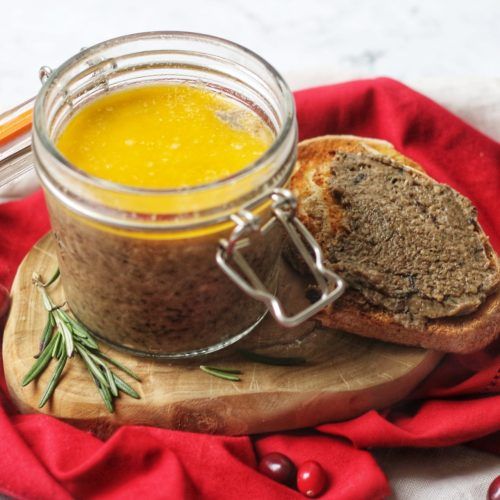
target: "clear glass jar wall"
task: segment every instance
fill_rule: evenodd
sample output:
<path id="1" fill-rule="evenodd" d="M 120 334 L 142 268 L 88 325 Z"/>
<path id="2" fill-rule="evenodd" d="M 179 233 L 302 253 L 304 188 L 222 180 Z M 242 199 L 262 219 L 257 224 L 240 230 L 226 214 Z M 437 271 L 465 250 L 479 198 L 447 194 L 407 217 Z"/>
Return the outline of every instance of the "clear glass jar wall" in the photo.
<path id="1" fill-rule="evenodd" d="M 100 337 L 119 347 L 141 354 L 171 358 L 192 356 L 217 350 L 237 340 L 253 329 L 267 311 L 264 305 L 248 297 L 216 266 L 215 255 L 220 238 L 227 237 L 234 226 L 230 216 L 244 209 L 257 213 L 264 221 L 270 217 L 269 196 L 274 188 L 286 185 L 295 163 L 297 132 L 292 95 L 276 71 L 256 55 L 239 46 L 217 38 L 189 33 L 162 32 L 132 35 L 108 41 L 81 52 L 53 72 L 42 88 L 35 105 L 33 143 L 37 170 L 45 190 L 58 250 L 62 281 L 68 303 L 78 318 Z M 55 139 L 74 112 L 97 96 L 115 89 L 153 83 L 200 84 L 239 101 L 258 113 L 275 133 L 274 143 L 262 157 L 235 175 L 208 185 L 172 190 L 162 190 L 131 188 L 92 177 L 66 161 L 54 146 Z M 252 244 L 242 252 L 266 286 L 272 290 L 277 278 L 277 269 L 283 236 L 278 225 L 264 237 L 254 234 Z"/>

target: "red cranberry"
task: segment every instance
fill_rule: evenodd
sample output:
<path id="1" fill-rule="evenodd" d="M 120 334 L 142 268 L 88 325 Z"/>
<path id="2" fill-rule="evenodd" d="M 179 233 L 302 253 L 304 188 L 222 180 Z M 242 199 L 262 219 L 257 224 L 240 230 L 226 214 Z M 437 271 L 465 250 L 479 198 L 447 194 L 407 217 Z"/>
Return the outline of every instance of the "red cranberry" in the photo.
<path id="1" fill-rule="evenodd" d="M 5 325 L 6 320 L 8 311 L 10 306 L 10 296 L 8 290 L 4 286 L 0 284 L 0 333 Z"/>
<path id="2" fill-rule="evenodd" d="M 290 486 L 294 485 L 296 474 L 296 468 L 292 461 L 286 456 L 280 453 L 274 452 L 263 456 L 259 463 L 259 471 L 268 477 L 280 483 Z"/>
<path id="3" fill-rule="evenodd" d="M 319 496 L 324 490 L 326 486 L 327 480 L 326 472 L 324 470 L 316 461 L 307 461 L 299 467 L 297 478 L 297 486 L 299 491 L 308 497 L 313 498 Z"/>
<path id="4" fill-rule="evenodd" d="M 487 500 L 500 500 L 500 476 L 499 474 L 492 482 L 489 487 L 487 495 Z"/>

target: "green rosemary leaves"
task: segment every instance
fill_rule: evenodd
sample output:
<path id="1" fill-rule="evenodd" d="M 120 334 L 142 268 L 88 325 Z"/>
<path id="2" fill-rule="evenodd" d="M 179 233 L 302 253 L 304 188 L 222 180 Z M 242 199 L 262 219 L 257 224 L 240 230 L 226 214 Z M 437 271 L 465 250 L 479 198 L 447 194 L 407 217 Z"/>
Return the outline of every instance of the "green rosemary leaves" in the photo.
<path id="1" fill-rule="evenodd" d="M 279 366 L 294 366 L 306 364 L 306 359 L 301 357 L 278 357 L 266 355 L 246 350 L 241 349 L 238 350 L 239 354 L 248 360 L 258 363 Z M 241 381 L 240 375 L 244 374 L 241 370 L 203 365 L 199 365 L 201 370 L 206 373 L 219 378 L 231 381 Z"/>
<path id="2" fill-rule="evenodd" d="M 240 370 L 214 367 L 210 366 L 202 365 L 201 364 L 200 369 L 206 373 L 219 378 L 232 381 L 241 381 L 240 377 L 237 376 L 242 373 Z"/>
<path id="3" fill-rule="evenodd" d="M 114 411 L 114 398 L 118 397 L 120 391 L 134 398 L 139 399 L 139 394 L 125 381 L 112 371 L 110 364 L 140 382 L 140 378 L 128 368 L 101 352 L 93 336 L 88 329 L 59 306 L 55 305 L 47 292 L 46 288 L 56 281 L 60 275 L 58 269 L 47 283 L 43 283 L 38 273 L 33 273 L 33 282 L 41 294 L 44 306 L 48 312 L 47 322 L 43 330 L 40 342 L 40 351 L 35 357 L 36 361 L 21 382 L 24 387 L 38 377 L 48 366 L 53 358 L 57 361 L 55 369 L 43 394 L 38 407 L 42 408 L 54 393 L 68 360 L 76 354 L 82 359 L 103 400 L 106 407 L 110 412 Z"/>

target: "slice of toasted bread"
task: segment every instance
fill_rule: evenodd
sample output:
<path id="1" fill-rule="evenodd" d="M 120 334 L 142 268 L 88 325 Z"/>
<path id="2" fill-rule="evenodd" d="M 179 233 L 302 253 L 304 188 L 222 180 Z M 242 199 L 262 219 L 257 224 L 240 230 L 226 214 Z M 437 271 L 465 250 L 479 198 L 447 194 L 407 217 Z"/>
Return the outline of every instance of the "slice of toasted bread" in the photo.
<path id="1" fill-rule="evenodd" d="M 425 324 L 409 324 L 400 321 L 393 312 L 380 306 L 369 303 L 361 293 L 350 287 L 341 299 L 319 313 L 316 318 L 325 326 L 365 336 L 402 344 L 419 346 L 446 352 L 471 352 L 479 350 L 494 340 L 500 331 L 500 291 L 496 285 L 477 309 L 467 314 L 426 320 Z M 363 153 L 371 155 L 382 155 L 426 176 L 419 164 L 397 152 L 391 144 L 385 141 L 348 136 L 324 136 L 302 142 L 299 146 L 297 167 L 291 182 L 291 188 L 298 197 L 298 216 L 318 241 L 327 256 L 333 237 L 341 230 L 344 214 L 332 195 L 331 185 L 332 179 L 331 169 L 333 159 L 337 153 Z M 481 229 L 477 224 L 486 255 L 497 275 L 496 282 L 500 281 L 499 260 Z M 300 263 L 292 257 L 298 269 Z"/>

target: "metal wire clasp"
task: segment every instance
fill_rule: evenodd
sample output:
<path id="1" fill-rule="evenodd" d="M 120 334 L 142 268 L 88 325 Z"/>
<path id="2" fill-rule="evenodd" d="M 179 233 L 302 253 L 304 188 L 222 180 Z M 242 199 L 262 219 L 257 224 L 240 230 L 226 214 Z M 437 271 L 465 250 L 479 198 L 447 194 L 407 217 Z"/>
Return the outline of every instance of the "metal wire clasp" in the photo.
<path id="1" fill-rule="evenodd" d="M 261 227 L 259 218 L 246 209 L 231 217 L 236 225 L 228 240 L 224 239 L 220 240 L 216 258 L 217 263 L 229 278 L 241 289 L 253 298 L 266 304 L 276 321 L 281 325 L 287 327 L 294 327 L 310 318 L 326 306 L 340 297 L 346 289 L 345 281 L 335 273 L 324 267 L 321 248 L 307 229 L 296 216 L 297 201 L 292 192 L 286 189 L 275 189 L 271 195 L 273 216 L 265 225 Z M 314 277 L 321 292 L 320 299 L 301 311 L 292 316 L 287 316 L 279 299 L 267 289 L 248 263 L 239 250 L 251 244 L 248 236 L 259 231 L 264 236 L 277 221 L 283 225 L 292 241 Z M 236 267 L 231 266 L 233 262 Z"/>

